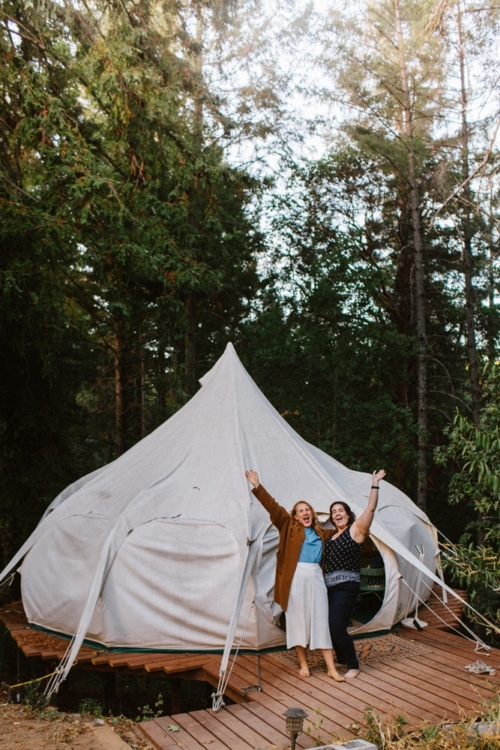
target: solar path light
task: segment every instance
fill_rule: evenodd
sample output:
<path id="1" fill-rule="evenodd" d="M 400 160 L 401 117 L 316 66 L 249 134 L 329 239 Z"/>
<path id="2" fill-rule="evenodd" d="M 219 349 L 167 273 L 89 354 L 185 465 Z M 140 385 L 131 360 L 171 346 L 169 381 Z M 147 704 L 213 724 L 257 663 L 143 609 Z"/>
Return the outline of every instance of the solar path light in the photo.
<path id="1" fill-rule="evenodd" d="M 295 750 L 296 746 L 296 739 L 299 734 L 302 733 L 304 719 L 308 717 L 308 715 L 302 708 L 290 708 L 283 714 L 286 718 L 286 730 L 291 738 L 291 750 Z"/>

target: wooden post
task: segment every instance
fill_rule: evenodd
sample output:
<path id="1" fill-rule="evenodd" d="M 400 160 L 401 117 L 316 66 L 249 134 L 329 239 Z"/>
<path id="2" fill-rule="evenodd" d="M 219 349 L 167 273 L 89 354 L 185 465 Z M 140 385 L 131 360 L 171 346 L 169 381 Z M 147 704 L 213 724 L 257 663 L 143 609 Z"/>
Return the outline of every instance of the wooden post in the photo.
<path id="1" fill-rule="evenodd" d="M 103 706 L 105 714 L 112 711 L 116 695 L 116 674 L 113 672 L 103 672 Z"/>
<path id="2" fill-rule="evenodd" d="M 183 712 L 182 690 L 182 686 L 181 679 L 177 678 L 170 678 L 169 682 L 170 684 L 170 715 L 172 716 Z"/>

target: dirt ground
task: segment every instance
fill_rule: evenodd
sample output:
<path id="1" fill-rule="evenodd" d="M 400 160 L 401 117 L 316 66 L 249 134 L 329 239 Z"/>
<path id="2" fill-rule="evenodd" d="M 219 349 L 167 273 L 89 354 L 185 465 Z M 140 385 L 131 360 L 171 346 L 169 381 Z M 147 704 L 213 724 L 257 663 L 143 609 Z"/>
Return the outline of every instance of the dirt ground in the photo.
<path id="1" fill-rule="evenodd" d="M 99 731 L 104 728 L 93 726 L 95 719 L 90 715 L 60 713 L 55 709 L 49 708 L 43 712 L 34 712 L 26 707 L 15 704 L 11 704 L 1 701 L 0 706 L 0 750 L 105 750 L 106 743 L 99 739 Z M 105 722 L 132 750 L 155 750 L 143 736 L 133 721 L 122 717 L 114 718 L 107 717 Z"/>

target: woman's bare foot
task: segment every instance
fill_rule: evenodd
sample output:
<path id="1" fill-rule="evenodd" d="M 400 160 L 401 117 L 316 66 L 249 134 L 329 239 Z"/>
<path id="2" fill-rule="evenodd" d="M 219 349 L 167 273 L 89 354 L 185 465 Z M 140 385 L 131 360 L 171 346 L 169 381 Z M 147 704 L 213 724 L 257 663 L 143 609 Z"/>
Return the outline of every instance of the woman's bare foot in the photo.
<path id="1" fill-rule="evenodd" d="M 344 682 L 345 678 L 340 675 L 335 669 L 333 672 L 328 670 L 327 675 L 332 678 L 337 682 Z"/>
<path id="2" fill-rule="evenodd" d="M 307 648 L 298 645 L 294 648 L 296 648 L 296 652 L 299 662 L 300 667 L 299 672 L 300 676 L 305 677 L 309 677 L 310 673 L 307 660 Z"/>
<path id="3" fill-rule="evenodd" d="M 343 682 L 344 678 L 337 671 L 334 664 L 333 649 L 325 649 L 321 651 L 327 668 L 327 672 L 328 676 L 332 678 L 337 682 Z"/>
<path id="4" fill-rule="evenodd" d="M 358 669 L 351 669 L 349 670 L 348 670 L 344 677 L 346 681 L 347 680 L 354 679 L 358 675 L 360 670 Z"/>

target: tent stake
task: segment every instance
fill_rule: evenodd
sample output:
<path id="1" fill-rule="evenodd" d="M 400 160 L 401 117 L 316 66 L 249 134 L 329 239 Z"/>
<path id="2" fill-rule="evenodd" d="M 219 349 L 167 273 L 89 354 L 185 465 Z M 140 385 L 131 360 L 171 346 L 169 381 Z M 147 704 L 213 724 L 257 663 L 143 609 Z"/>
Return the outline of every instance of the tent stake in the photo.
<path id="1" fill-rule="evenodd" d="M 264 692 L 261 684 L 261 674 L 260 653 L 257 656 L 257 684 L 248 686 L 242 692 L 242 696 L 246 697 L 248 693 L 255 689 L 260 692 Z"/>

